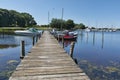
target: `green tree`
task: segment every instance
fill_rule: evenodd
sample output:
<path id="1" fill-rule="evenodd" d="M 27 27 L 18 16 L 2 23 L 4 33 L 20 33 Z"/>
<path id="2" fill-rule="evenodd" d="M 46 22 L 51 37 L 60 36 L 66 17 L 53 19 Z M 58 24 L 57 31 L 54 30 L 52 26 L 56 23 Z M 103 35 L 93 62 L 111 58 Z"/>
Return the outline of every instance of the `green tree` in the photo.
<path id="1" fill-rule="evenodd" d="M 64 28 L 65 24 L 65 21 L 60 19 L 53 18 L 50 24 L 51 27 L 54 28 L 58 28 L 59 29 Z"/>
<path id="2" fill-rule="evenodd" d="M 76 24 L 76 28 L 79 29 L 85 29 L 86 28 L 84 24 L 82 23 L 78 24 Z"/>
<path id="3" fill-rule="evenodd" d="M 70 20 L 70 19 L 66 21 L 64 20 L 53 18 L 50 24 L 51 27 L 53 28 L 57 28 L 61 30 L 65 29 L 69 29 L 74 28 L 75 25 L 73 20 Z"/>
<path id="4" fill-rule="evenodd" d="M 73 20 L 69 19 L 70 20 L 67 20 L 65 24 L 67 26 L 64 28 L 68 29 L 70 29 L 74 28 L 75 25 Z"/>
<path id="5" fill-rule="evenodd" d="M 32 26 L 37 24 L 33 17 L 31 17 L 33 16 L 28 13 L 21 13 L 14 10 L 9 10 L 0 8 L 0 26 L 4 27 L 5 26 L 9 27 L 10 26 L 19 26 L 23 27 L 28 26 Z"/>

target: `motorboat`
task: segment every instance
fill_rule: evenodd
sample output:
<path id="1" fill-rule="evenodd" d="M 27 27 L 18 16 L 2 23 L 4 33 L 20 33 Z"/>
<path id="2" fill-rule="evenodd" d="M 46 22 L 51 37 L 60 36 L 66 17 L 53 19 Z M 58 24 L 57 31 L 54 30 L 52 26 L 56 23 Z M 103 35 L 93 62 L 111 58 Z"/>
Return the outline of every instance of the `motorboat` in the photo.
<path id="1" fill-rule="evenodd" d="M 85 31 L 86 32 L 90 32 L 92 30 L 90 28 L 86 28 Z"/>
<path id="2" fill-rule="evenodd" d="M 42 30 L 38 30 L 34 28 L 30 28 L 26 30 L 18 30 L 14 31 L 15 33 L 16 34 L 23 35 L 27 35 L 32 36 L 43 33 L 43 31 Z"/>
<path id="3" fill-rule="evenodd" d="M 55 36 L 58 40 L 58 38 L 61 39 L 63 38 L 65 40 L 75 40 L 77 38 L 77 34 L 73 34 L 73 32 L 69 33 L 70 32 L 64 32 L 58 31 Z"/>
<path id="4" fill-rule="evenodd" d="M 77 36 L 78 34 L 78 32 L 76 31 L 71 31 L 70 30 L 69 35 L 72 35 Z"/>
<path id="5" fill-rule="evenodd" d="M 67 34 L 66 34 L 62 37 L 66 40 L 75 40 L 77 37 L 78 36 Z"/>

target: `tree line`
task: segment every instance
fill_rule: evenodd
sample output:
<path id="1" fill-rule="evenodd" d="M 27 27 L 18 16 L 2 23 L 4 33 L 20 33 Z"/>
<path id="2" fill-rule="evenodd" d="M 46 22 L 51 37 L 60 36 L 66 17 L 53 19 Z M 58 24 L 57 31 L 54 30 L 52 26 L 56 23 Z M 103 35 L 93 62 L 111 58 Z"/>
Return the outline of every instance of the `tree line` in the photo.
<path id="1" fill-rule="evenodd" d="M 9 10 L 0 8 L 0 27 L 15 27 L 19 26 L 20 27 L 25 27 L 32 26 L 37 24 L 33 17 L 31 17 L 33 16 L 28 13 L 21 13 L 14 10 Z"/>
<path id="2" fill-rule="evenodd" d="M 66 29 L 75 29 L 73 28 L 78 29 L 85 29 L 86 28 L 84 24 L 83 23 L 77 24 L 75 24 L 73 20 L 70 19 L 66 20 L 59 19 L 55 18 L 54 18 L 50 21 L 52 22 L 48 25 L 53 28 L 57 28 L 61 30 Z"/>

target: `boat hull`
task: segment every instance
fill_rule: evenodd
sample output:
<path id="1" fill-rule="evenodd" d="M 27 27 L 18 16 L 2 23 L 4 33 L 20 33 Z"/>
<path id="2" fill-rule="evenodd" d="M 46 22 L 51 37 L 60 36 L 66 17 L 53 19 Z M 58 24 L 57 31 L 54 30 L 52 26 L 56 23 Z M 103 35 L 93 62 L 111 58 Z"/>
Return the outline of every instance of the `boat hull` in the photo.
<path id="1" fill-rule="evenodd" d="M 33 36 L 39 34 L 38 32 L 34 32 L 24 31 L 15 31 L 15 34 L 28 36 Z"/>

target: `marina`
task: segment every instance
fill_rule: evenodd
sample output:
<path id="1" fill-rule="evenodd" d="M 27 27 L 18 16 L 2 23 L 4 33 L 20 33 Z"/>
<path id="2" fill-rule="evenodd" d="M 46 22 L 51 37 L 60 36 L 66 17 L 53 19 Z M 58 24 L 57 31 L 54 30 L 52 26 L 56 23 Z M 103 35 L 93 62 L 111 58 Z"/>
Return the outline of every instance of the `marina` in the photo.
<path id="1" fill-rule="evenodd" d="M 82 68 L 83 71 L 93 80 L 99 77 L 99 79 L 105 79 L 102 75 L 106 76 L 106 79 L 110 79 L 111 78 L 115 79 L 119 79 L 119 73 L 118 75 L 119 69 L 119 49 L 120 49 L 118 44 L 120 40 L 120 33 L 119 31 L 115 32 L 103 32 L 105 33 L 99 32 L 86 32 L 79 30 L 77 30 L 79 34 L 78 35 L 76 42 L 75 40 L 75 45 L 73 53 L 73 58 L 76 59 L 77 62 L 79 67 Z M 0 43 L 0 60 L 2 61 L 0 64 L 1 64 L 0 69 L 0 79 L 4 80 L 8 80 L 10 71 L 14 71 L 16 68 L 16 67 L 20 62 L 20 41 L 23 40 L 25 41 L 25 51 L 26 55 L 29 54 L 30 51 L 33 45 L 33 37 L 28 36 L 8 35 L 4 35 L 4 39 L 2 35 L 1 34 Z M 68 54 L 69 55 L 71 45 L 70 45 L 72 41 L 68 40 L 64 40 L 64 48 L 65 50 Z M 97 74 L 93 71 L 96 71 L 98 76 L 94 76 Z M 60 44 L 62 47 L 62 43 L 60 40 Z M 116 76 L 111 76 L 114 74 L 116 74 Z M 89 71 L 93 70 L 92 71 L 92 72 Z M 9 38 L 9 42 L 8 40 Z M 102 72 L 99 72 L 100 71 Z"/>

